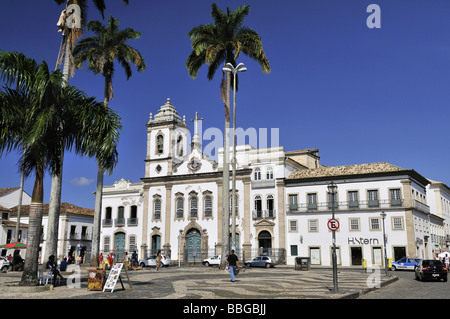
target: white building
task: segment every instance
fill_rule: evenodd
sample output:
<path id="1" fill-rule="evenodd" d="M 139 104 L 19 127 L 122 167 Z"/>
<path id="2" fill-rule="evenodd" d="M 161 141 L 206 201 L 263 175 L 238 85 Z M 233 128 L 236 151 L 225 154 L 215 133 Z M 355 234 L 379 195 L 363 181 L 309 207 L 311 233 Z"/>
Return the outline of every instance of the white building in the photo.
<path id="1" fill-rule="evenodd" d="M 339 266 L 358 266 L 365 258 L 369 265 L 383 265 L 384 259 L 383 220 L 380 215 L 385 212 L 384 228 L 387 240 L 387 257 L 396 260 L 403 256 L 432 258 L 437 249 L 436 240 L 443 247 L 442 239 L 450 232 L 450 193 L 448 187 L 431 183 L 417 172 L 385 163 L 379 163 L 332 167 L 321 166 L 317 148 L 286 153 L 282 147 L 256 149 L 248 145 L 241 145 L 236 147 L 236 204 L 237 208 L 236 229 L 236 249 L 240 257 L 245 252 L 246 259 L 262 254 L 269 254 L 278 262 L 294 265 L 296 257 L 310 257 L 313 265 L 331 265 L 332 235 L 327 225 L 332 213 L 327 187 L 330 182 L 337 183 L 338 189 L 334 211 L 340 225 L 336 238 Z M 196 114 L 194 134 L 191 138 L 185 121 L 168 99 L 155 116 L 151 114 L 147 125 L 147 149 L 145 161 L 145 173 L 139 184 L 123 179 L 110 186 L 105 186 L 103 191 L 101 249 L 103 253 L 114 252 L 120 256 L 125 251 L 130 253 L 136 250 L 141 258 L 161 250 L 174 260 L 193 261 L 221 253 L 222 230 L 223 148 L 217 151 L 217 163 L 203 153 L 198 127 L 201 120 Z M 429 193 L 433 191 L 439 200 L 429 209 Z M 231 199 L 231 169 L 230 165 L 230 203 Z"/>
<path id="2" fill-rule="evenodd" d="M 91 245 L 94 210 L 83 208 L 67 203 L 61 203 L 60 208 L 58 235 L 58 254 L 57 258 L 60 262 L 64 256 L 75 256 L 89 257 L 88 253 L 91 249 Z M 44 204 L 43 208 L 42 231 L 40 249 L 40 263 L 44 263 L 47 261 L 42 259 L 42 256 L 46 256 L 45 247 L 48 222 L 48 212 L 49 204 Z M 30 205 L 22 205 L 20 223 L 29 225 L 29 215 Z M 17 207 L 12 207 L 9 219 L 15 222 L 17 219 Z M 26 242 L 26 236 L 23 241 Z"/>
<path id="3" fill-rule="evenodd" d="M 16 232 L 16 221 L 10 220 L 10 215 L 13 211 L 10 209 L 18 205 L 20 196 L 20 187 L 14 187 L 12 188 L 0 188 L 0 211 L 1 215 L 0 218 L 1 222 L 0 237 L 0 244 L 5 244 L 14 241 Z M 18 237 L 19 241 L 26 244 L 26 241 L 28 229 L 28 225 L 21 220 L 19 230 L 19 235 Z M 31 202 L 31 196 L 24 191 L 23 190 L 22 197 L 22 203 L 25 205 L 29 205 Z M 11 250 L 2 249 L 0 253 L 1 256 L 5 256 L 13 253 L 13 251 Z"/>
<path id="4" fill-rule="evenodd" d="M 386 245 L 387 257 L 396 260 L 404 256 L 426 258 L 432 258 L 430 240 L 430 209 L 426 202 L 426 186 L 429 181 L 413 170 L 406 170 L 387 163 L 376 163 L 334 167 L 325 167 L 309 170 L 296 170 L 286 180 L 286 231 L 288 247 L 288 264 L 294 264 L 296 256 L 311 257 L 311 264 L 320 265 L 331 265 L 332 243 L 332 234 L 328 227 L 328 222 L 331 218 L 333 205 L 327 186 L 333 181 L 338 187 L 334 207 L 335 218 L 339 223 L 339 228 L 336 234 L 336 244 L 338 265 L 349 266 L 361 265 L 362 258 L 367 260 L 368 265 L 384 265 L 383 220 L 381 216 L 382 211 L 386 214 L 384 225 L 387 241 Z"/>

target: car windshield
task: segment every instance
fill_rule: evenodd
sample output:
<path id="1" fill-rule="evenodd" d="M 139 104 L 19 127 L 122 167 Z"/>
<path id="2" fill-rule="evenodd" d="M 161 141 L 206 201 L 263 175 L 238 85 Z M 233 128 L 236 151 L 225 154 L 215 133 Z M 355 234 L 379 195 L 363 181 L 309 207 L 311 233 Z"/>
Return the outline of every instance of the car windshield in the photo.
<path id="1" fill-rule="evenodd" d="M 443 266 L 442 262 L 438 260 L 424 260 L 423 262 L 423 266 Z"/>

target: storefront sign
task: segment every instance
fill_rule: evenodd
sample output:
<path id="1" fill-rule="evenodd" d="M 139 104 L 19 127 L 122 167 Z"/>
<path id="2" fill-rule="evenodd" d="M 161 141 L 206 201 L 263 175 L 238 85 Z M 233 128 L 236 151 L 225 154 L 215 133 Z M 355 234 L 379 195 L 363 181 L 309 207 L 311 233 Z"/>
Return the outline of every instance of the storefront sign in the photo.
<path id="1" fill-rule="evenodd" d="M 379 239 L 375 238 L 364 238 L 362 237 L 358 238 L 354 237 L 352 238 L 348 238 L 348 244 L 351 245 L 358 245 L 356 244 L 363 245 L 376 245 L 380 244 L 379 241 Z"/>

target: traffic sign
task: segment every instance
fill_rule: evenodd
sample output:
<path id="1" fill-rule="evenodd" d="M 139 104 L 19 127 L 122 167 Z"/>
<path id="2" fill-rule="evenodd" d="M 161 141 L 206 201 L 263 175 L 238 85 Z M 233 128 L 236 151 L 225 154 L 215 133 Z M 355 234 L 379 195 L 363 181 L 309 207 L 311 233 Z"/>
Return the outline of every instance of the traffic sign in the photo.
<path id="1" fill-rule="evenodd" d="M 337 231 L 339 228 L 339 224 L 338 220 L 334 219 L 330 219 L 327 224 L 327 228 L 328 227 L 330 231 Z"/>

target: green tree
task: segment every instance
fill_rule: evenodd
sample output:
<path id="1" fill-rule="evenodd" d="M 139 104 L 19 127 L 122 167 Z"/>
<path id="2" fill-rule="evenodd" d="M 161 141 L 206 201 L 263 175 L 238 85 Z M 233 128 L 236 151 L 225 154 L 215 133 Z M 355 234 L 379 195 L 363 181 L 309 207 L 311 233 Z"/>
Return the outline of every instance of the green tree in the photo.
<path id="1" fill-rule="evenodd" d="M 259 63 L 264 73 L 270 73 L 271 70 L 270 65 L 263 48 L 261 39 L 257 32 L 243 25 L 245 19 L 248 15 L 251 7 L 247 5 L 240 6 L 233 12 L 228 7 L 226 13 L 220 10 L 216 4 L 212 4 L 212 9 L 211 13 L 214 23 L 208 24 L 203 24 L 193 28 L 188 34 L 191 40 L 192 51 L 186 61 L 186 67 L 190 76 L 195 79 L 200 69 L 204 64 L 208 65 L 207 79 L 212 80 L 217 70 L 227 63 L 231 63 L 234 67 L 238 66 L 236 61 L 242 53 Z M 225 261 L 225 257 L 228 253 L 229 247 L 229 188 L 224 185 L 229 185 L 229 171 L 228 167 L 229 151 L 230 103 L 230 92 L 233 80 L 228 72 L 222 72 L 222 79 L 220 87 L 221 97 L 225 105 L 224 159 L 223 179 L 222 236 L 222 242 L 221 265 L 223 268 Z"/>
<path id="2" fill-rule="evenodd" d="M 5 81 L 6 85 L 0 93 L 0 154 L 14 150 L 22 152 L 18 165 L 26 177 L 35 172 L 35 181 L 32 194 L 32 202 L 30 210 L 28 235 L 25 266 L 20 285 L 37 285 L 38 255 L 41 235 L 43 207 L 43 184 L 44 172 L 47 170 L 58 174 L 61 169 L 60 155 L 62 148 L 69 150 L 73 149 L 79 154 L 90 156 L 96 155 L 100 146 L 93 144 L 99 141 L 107 141 L 106 137 L 102 139 L 98 136 L 117 137 L 115 130 L 120 130 L 120 119 L 113 113 L 105 114 L 103 103 L 95 102 L 95 98 L 87 98 L 83 92 L 74 87 L 63 85 L 62 75 L 59 70 L 50 72 L 46 63 L 37 64 L 35 60 L 27 58 L 21 53 L 0 51 L 0 79 Z M 115 161 L 117 156 L 112 156 L 108 159 L 110 163 Z M 104 132 L 105 127 L 110 130 Z M 117 144 L 116 139 L 113 144 Z"/>
<path id="3" fill-rule="evenodd" d="M 113 92 L 114 62 L 117 60 L 124 69 L 128 80 L 132 75 L 132 63 L 136 66 L 138 71 L 144 71 L 146 68 L 146 64 L 140 52 L 134 48 L 126 44 L 127 41 L 140 38 L 141 33 L 129 28 L 119 30 L 119 20 L 110 15 L 108 24 L 104 25 L 97 20 L 91 21 L 86 25 L 88 30 L 94 32 L 94 36 L 85 38 L 79 41 L 73 51 L 74 60 L 77 68 L 81 68 L 86 61 L 88 65 L 88 70 L 95 72 L 93 73 L 103 75 L 105 81 L 104 90 L 104 104 L 107 108 L 110 102 L 113 98 Z M 102 194 L 104 167 L 99 163 L 98 169 L 93 234 L 91 256 L 91 265 L 95 267 L 98 263 L 101 223 Z"/>
<path id="4" fill-rule="evenodd" d="M 75 70 L 72 53 L 71 53 L 76 41 L 82 36 L 86 23 L 88 8 L 87 0 L 54 0 L 59 5 L 66 3 L 65 13 L 66 19 L 73 12 L 68 12 L 69 6 L 73 4 L 78 5 L 80 9 L 80 24 L 78 29 L 73 24 L 69 26 L 66 21 L 60 26 L 62 34 L 61 46 L 58 56 L 56 68 L 62 65 L 63 79 L 68 85 L 69 78 L 74 76 Z M 46 237 L 45 257 L 52 255 L 57 255 L 59 219 L 62 187 L 62 168 L 60 174 L 52 173 L 52 180 L 50 196 L 50 200 L 48 218 L 48 225 Z M 101 12 L 103 19 L 106 8 L 105 0 L 93 0 L 93 4 Z M 60 156 L 61 166 L 63 166 L 64 154 L 63 149 Z M 127 0 L 122 0 L 126 5 L 130 2 Z M 21 218 L 18 211 L 18 219 Z M 19 212 L 21 203 L 19 201 Z M 21 183 L 21 194 L 22 188 L 23 183 Z"/>

